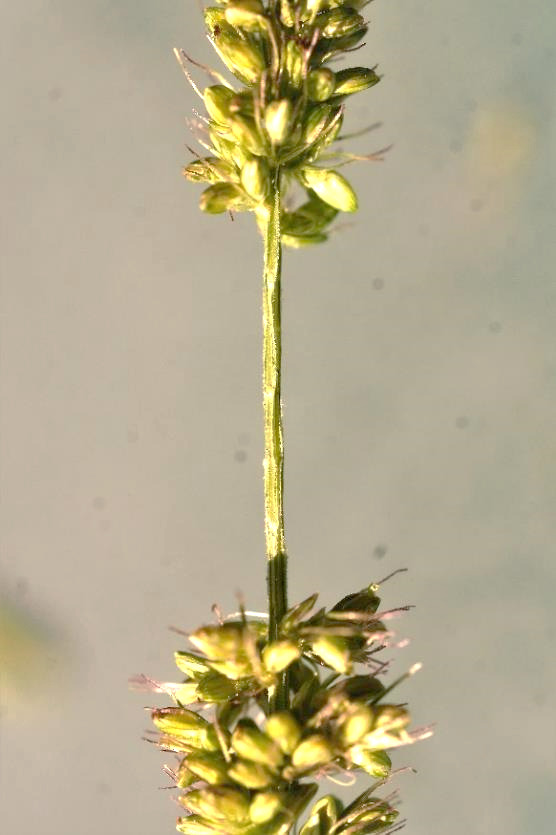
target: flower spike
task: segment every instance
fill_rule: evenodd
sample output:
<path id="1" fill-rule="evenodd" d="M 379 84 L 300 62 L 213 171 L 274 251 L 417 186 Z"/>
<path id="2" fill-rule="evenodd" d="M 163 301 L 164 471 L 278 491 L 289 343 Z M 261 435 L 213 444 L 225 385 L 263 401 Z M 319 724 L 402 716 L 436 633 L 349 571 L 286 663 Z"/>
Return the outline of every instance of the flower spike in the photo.
<path id="1" fill-rule="evenodd" d="M 196 92 L 203 98 L 208 115 L 208 125 L 214 157 L 205 162 L 195 160 L 183 170 L 189 180 L 208 184 L 200 200 L 201 211 L 214 214 L 229 211 L 253 211 L 262 229 L 271 210 L 271 183 L 281 178 L 280 211 L 281 243 L 294 248 L 325 242 L 338 212 L 356 212 L 359 203 L 351 184 L 331 166 L 330 146 L 337 140 L 343 120 L 344 101 L 378 83 L 376 68 L 356 67 L 336 70 L 330 65 L 360 44 L 369 26 L 360 13 L 365 3 L 358 0 L 283 0 L 277 2 L 258 0 L 221 0 L 204 10 L 208 40 L 237 83 L 231 84 L 218 72 L 203 68 L 219 82 L 200 91 L 187 66 L 195 63 L 181 50 L 174 50 L 180 65 Z M 287 192 L 297 183 L 305 192 L 312 216 L 309 223 L 303 206 L 291 208 Z"/>
<path id="2" fill-rule="evenodd" d="M 182 647 L 173 655 L 181 682 L 162 682 L 136 676 L 133 686 L 168 696 L 173 705 L 149 710 L 155 729 L 151 734 L 161 750 L 175 754 L 179 763 L 163 768 L 178 790 L 177 801 L 183 810 L 176 827 L 184 835 L 390 835 L 402 827 L 395 792 L 380 797 L 380 789 L 393 775 L 389 751 L 430 736 L 430 728 L 411 730 L 407 706 L 391 700 L 391 691 L 420 669 L 418 664 L 391 683 L 382 683 L 391 661 L 376 657 L 394 645 L 386 623 L 410 607 L 382 610 L 379 592 L 387 577 L 343 597 L 331 607 L 317 607 L 318 593 L 290 607 L 287 602 L 287 565 L 283 513 L 283 436 L 281 418 L 281 279 L 282 245 L 299 248 L 325 242 L 339 213 L 353 213 L 359 208 L 355 190 L 338 168 L 357 159 L 379 159 L 384 151 L 363 157 L 334 150 L 351 97 L 373 87 L 381 80 L 374 67 L 338 68 L 337 61 L 361 46 L 369 25 L 361 13 L 369 0 L 215 0 L 203 10 L 208 39 L 230 75 L 201 66 L 180 49 L 174 52 L 190 84 L 202 100 L 207 116 L 195 114 L 194 127 L 203 151 L 182 169 L 187 181 L 204 185 L 199 207 L 208 214 L 242 211 L 253 212 L 264 241 L 263 302 L 263 372 L 265 528 L 269 613 L 247 611 L 241 596 L 237 612 L 226 617 L 213 605 L 216 620 L 187 634 L 191 647 Z M 347 806 L 332 793 L 314 801 L 322 778 L 345 786 L 358 775 L 372 777 L 372 785 Z M 203 70 L 213 83 L 201 89 L 191 75 L 190 66 Z M 291 191 L 303 194 L 295 203 Z"/>
<path id="3" fill-rule="evenodd" d="M 348 595 L 332 607 L 313 612 L 317 594 L 292 607 L 281 620 L 277 641 L 269 638 L 267 623 L 241 610 L 239 619 L 221 618 L 219 623 L 204 626 L 189 635 L 196 652 L 181 649 L 175 653 L 176 666 L 187 677 L 180 684 L 166 685 L 139 676 L 133 681 L 178 698 L 178 706 L 151 710 L 159 747 L 181 757 L 177 768 L 164 767 L 178 789 L 188 790 L 177 799 L 191 814 L 178 820 L 178 832 L 220 835 L 289 835 L 318 788 L 318 781 L 324 776 L 336 782 L 362 771 L 379 782 L 347 807 L 332 794 L 315 802 L 300 832 L 309 835 L 388 834 L 398 819 L 394 794 L 384 799 L 373 794 L 393 774 L 389 751 L 431 736 L 429 727 L 409 732 L 410 715 L 404 706 L 386 700 L 391 690 L 421 667 L 416 665 L 389 686 L 384 685 L 362 651 L 377 653 L 383 650 L 377 582 Z M 288 670 L 288 710 L 272 711 L 267 693 L 282 670 Z M 183 706 L 177 695 L 190 689 L 196 696 L 196 705 Z M 365 620 L 337 620 L 349 610 L 365 612 Z M 201 717 L 192 707 L 212 709 L 213 719 Z"/>

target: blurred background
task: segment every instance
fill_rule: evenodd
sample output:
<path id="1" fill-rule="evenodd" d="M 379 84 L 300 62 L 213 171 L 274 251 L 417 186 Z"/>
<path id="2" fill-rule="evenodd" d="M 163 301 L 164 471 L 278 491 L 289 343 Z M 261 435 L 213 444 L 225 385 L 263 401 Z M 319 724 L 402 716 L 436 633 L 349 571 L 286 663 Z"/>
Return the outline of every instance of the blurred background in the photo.
<path id="1" fill-rule="evenodd" d="M 27 0 L 3 5 L 2 270 L 0 661 L 0 818 L 6 835 L 159 835 L 172 832 L 177 812 L 160 769 L 164 758 L 142 740 L 151 696 L 129 692 L 127 680 L 134 672 L 173 679 L 172 651 L 182 643 L 167 627 L 193 628 L 211 619 L 210 604 L 234 611 L 239 589 L 252 609 L 266 608 L 261 484 L 260 333 L 261 246 L 251 217 L 204 217 L 197 209 L 198 188 L 182 181 L 180 167 L 189 160 L 186 119 L 199 104 L 171 54 L 174 45 L 212 63 L 197 2 Z M 555 136 L 556 12 L 547 0 L 405 0 L 372 4 L 370 36 L 354 63 L 380 66 L 381 84 L 351 101 L 346 122 L 353 131 L 379 120 L 384 126 L 349 146 L 362 154 L 393 143 L 385 162 L 354 165 L 346 171 L 359 189 L 361 208 L 323 248 L 286 254 L 284 269 L 286 505 L 292 603 L 319 589 L 326 604 L 403 566 L 409 569 L 383 587 L 386 605 L 416 604 L 395 626 L 411 645 L 396 655 L 396 673 L 421 659 L 425 669 L 398 692 L 412 707 L 416 724 L 437 722 L 435 739 L 397 753 L 395 763 L 419 770 L 399 779 L 410 835 L 548 835 L 553 832 L 556 735 L 554 717 L 556 434 Z"/>

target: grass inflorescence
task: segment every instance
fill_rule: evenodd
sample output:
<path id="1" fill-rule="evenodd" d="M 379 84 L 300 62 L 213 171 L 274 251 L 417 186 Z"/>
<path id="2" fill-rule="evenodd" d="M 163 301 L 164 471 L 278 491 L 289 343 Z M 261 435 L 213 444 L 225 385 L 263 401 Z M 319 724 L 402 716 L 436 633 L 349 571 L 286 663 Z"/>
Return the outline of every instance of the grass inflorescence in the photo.
<path id="1" fill-rule="evenodd" d="M 164 767 L 176 786 L 183 811 L 176 828 L 185 835 L 388 835 L 401 827 L 395 793 L 376 793 L 392 776 L 389 750 L 429 736 L 430 730 L 409 731 L 410 715 L 405 705 L 391 700 L 392 688 L 417 670 L 418 665 L 392 684 L 383 683 L 389 666 L 380 654 L 394 643 L 386 623 L 401 610 L 380 611 L 379 582 L 346 596 L 330 608 L 316 608 L 317 593 L 291 608 L 287 602 L 287 567 L 283 507 L 283 438 L 281 414 L 281 287 L 282 245 L 297 247 L 324 242 L 338 213 L 357 210 L 357 198 L 351 183 L 336 169 L 356 157 L 336 150 L 348 99 L 380 81 L 374 67 L 338 68 L 337 61 L 358 48 L 369 27 L 362 13 L 367 0 L 223 0 L 204 10 L 208 38 L 235 81 L 213 69 L 203 68 L 215 83 L 201 90 L 191 76 L 190 66 L 201 67 L 178 49 L 176 55 L 209 114 L 201 119 L 200 143 L 209 155 L 197 154 L 183 172 L 188 179 L 205 185 L 199 206 L 207 213 L 253 211 L 264 240 L 263 305 L 263 374 L 265 531 L 269 614 L 240 612 L 190 633 L 191 647 L 174 653 L 183 681 L 163 684 L 140 676 L 139 683 L 173 698 L 172 706 L 151 710 L 157 746 L 177 756 L 176 765 Z M 331 793 L 315 801 L 321 779 L 352 782 L 357 774 L 367 774 L 372 784 L 347 805 Z M 294 191 L 304 194 L 297 204 L 290 199 Z"/>
<path id="2" fill-rule="evenodd" d="M 222 61 L 240 83 L 235 85 L 213 70 L 209 72 L 218 83 L 199 91 L 209 116 L 203 143 L 210 156 L 198 156 L 183 171 L 188 180 L 207 184 L 199 205 L 204 212 L 254 211 L 262 226 L 271 207 L 272 184 L 280 176 L 281 198 L 281 242 L 288 246 L 300 247 L 325 241 L 338 212 L 355 212 L 358 206 L 355 190 L 337 168 L 356 157 L 332 149 L 340 135 L 346 103 L 351 96 L 375 85 L 380 79 L 374 68 L 358 67 L 334 69 L 339 58 L 357 48 L 369 28 L 361 12 L 367 0 L 315 0 L 271 2 L 265 4 L 260 0 L 232 0 L 204 9 L 208 37 Z M 288 207 L 288 192 L 295 183 L 304 191 L 306 200 L 296 207 Z M 176 51 L 188 73 L 186 54 Z"/>
<path id="3" fill-rule="evenodd" d="M 178 756 L 177 766 L 165 769 L 179 790 L 178 801 L 187 813 L 178 819 L 177 830 L 185 835 L 289 835 L 318 790 L 318 781 L 325 778 L 341 782 L 358 773 L 366 773 L 374 783 L 346 806 L 333 794 L 322 797 L 311 808 L 299 835 L 363 835 L 392 833 L 400 823 L 393 795 L 382 797 L 375 792 L 391 777 L 389 750 L 429 736 L 429 729 L 409 730 L 410 717 L 406 707 L 390 699 L 391 689 L 382 682 L 388 666 L 379 653 L 392 643 L 387 621 L 400 610 L 379 612 L 378 583 L 345 597 L 329 609 L 316 607 L 317 593 L 287 611 L 279 624 L 277 639 L 269 640 L 267 619 L 241 611 L 231 618 L 197 629 L 188 638 L 196 651 L 176 651 L 175 663 L 186 679 L 179 683 L 160 683 L 142 679 L 152 689 L 172 695 L 174 706 L 151 710 L 157 732 L 154 738 L 159 747 Z M 288 670 L 287 709 L 271 711 L 269 695 L 283 670 Z"/>

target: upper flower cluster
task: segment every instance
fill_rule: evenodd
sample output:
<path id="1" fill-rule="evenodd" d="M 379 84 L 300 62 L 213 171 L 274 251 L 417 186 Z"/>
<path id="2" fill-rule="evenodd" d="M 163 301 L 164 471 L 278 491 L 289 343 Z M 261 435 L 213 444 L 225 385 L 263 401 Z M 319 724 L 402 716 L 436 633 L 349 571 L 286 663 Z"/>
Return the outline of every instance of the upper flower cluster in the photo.
<path id="1" fill-rule="evenodd" d="M 210 42 L 230 72 L 242 83 L 237 88 L 216 72 L 210 72 L 219 83 L 206 88 L 202 94 L 208 115 L 209 157 L 198 158 L 183 170 L 189 180 L 210 184 L 201 197 L 201 209 L 211 213 L 252 210 L 261 222 L 267 216 L 271 186 L 279 177 L 282 196 L 295 181 L 306 193 L 306 201 L 296 208 L 286 209 L 282 202 L 281 220 L 282 242 L 287 245 L 298 247 L 327 240 L 327 231 L 339 211 L 352 212 L 357 209 L 357 196 L 348 181 L 333 167 L 340 157 L 329 149 L 341 131 L 346 97 L 375 85 L 380 80 L 374 69 L 362 67 L 334 70 L 328 64 L 358 46 L 368 27 L 360 12 L 369 0 L 219 0 L 219 5 L 206 8 L 204 14 Z"/>
<path id="2" fill-rule="evenodd" d="M 377 584 L 345 597 L 329 610 L 322 608 L 311 615 L 317 600 L 316 594 L 290 609 L 281 620 L 277 639 L 270 641 L 266 622 L 241 616 L 199 628 L 188 637 L 198 652 L 179 651 L 174 655 L 178 668 L 187 677 L 183 683 L 150 685 L 172 695 L 176 706 L 152 710 L 159 746 L 180 756 L 178 768 L 166 771 L 184 792 L 178 799 L 189 815 L 178 819 L 178 831 L 187 835 L 288 835 L 318 789 L 317 778 L 364 771 L 377 781 L 346 807 L 332 794 L 320 799 L 312 809 L 299 835 L 385 835 L 391 831 L 398 814 L 390 801 L 375 796 L 374 791 L 390 774 L 391 762 L 386 750 L 410 743 L 427 733 L 407 731 L 410 716 L 404 707 L 386 699 L 393 686 L 386 688 L 379 677 L 387 665 L 375 656 L 387 644 L 389 634 L 383 621 L 392 613 L 378 613 Z M 288 709 L 270 711 L 269 694 L 285 670 L 288 675 Z M 356 673 L 355 664 L 365 664 L 370 672 Z M 199 709 L 213 709 L 211 718 L 200 716 Z"/>

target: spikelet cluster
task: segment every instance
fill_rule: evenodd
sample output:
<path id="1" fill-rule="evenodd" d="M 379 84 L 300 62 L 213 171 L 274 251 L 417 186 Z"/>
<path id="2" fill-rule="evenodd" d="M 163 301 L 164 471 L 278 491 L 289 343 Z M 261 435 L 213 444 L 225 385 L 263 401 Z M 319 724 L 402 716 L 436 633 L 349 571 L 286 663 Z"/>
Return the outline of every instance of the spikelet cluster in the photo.
<path id="1" fill-rule="evenodd" d="M 244 611 L 199 628 L 188 636 L 192 647 L 174 653 L 183 681 L 163 684 L 141 676 L 136 682 L 172 697 L 173 705 L 151 710 L 154 743 L 177 756 L 175 765 L 164 767 L 176 787 L 182 811 L 176 827 L 184 835 L 389 835 L 401 827 L 394 792 L 384 796 L 377 792 L 391 776 L 390 750 L 429 735 L 429 730 L 409 731 L 410 717 L 405 707 L 390 698 L 394 684 L 383 684 L 388 665 L 379 654 L 393 643 L 386 621 L 396 612 L 379 612 L 378 583 L 346 596 L 330 608 L 317 608 L 317 593 L 288 610 L 270 635 L 266 617 Z M 337 213 L 357 210 L 356 192 L 337 168 L 346 158 L 331 148 L 341 130 L 346 98 L 379 82 L 374 68 L 338 69 L 334 61 L 359 45 L 368 28 L 361 12 L 367 0 L 219 0 L 204 11 L 209 40 L 237 83 L 210 69 L 214 84 L 200 91 L 208 114 L 206 148 L 210 156 L 195 158 L 183 171 L 189 180 L 205 184 L 200 207 L 210 213 L 253 211 L 262 229 L 280 195 L 280 231 L 283 244 L 298 247 L 325 241 Z M 322 778 L 347 783 L 359 774 L 368 776 L 372 784 L 347 805 L 332 793 L 316 799 Z M 296 206 L 287 196 L 296 190 L 304 195 Z"/>
<path id="2" fill-rule="evenodd" d="M 385 664 L 376 656 L 390 641 L 385 622 L 394 612 L 379 613 L 378 583 L 342 599 L 330 609 L 315 609 L 317 593 L 290 609 L 281 620 L 277 639 L 269 642 L 267 622 L 244 613 L 198 629 L 188 637 L 196 652 L 176 651 L 175 662 L 186 678 L 182 683 L 164 684 L 148 680 L 152 689 L 172 695 L 174 706 L 152 710 L 155 743 L 165 751 L 178 755 L 176 768 L 164 768 L 180 792 L 178 799 L 184 810 L 176 829 L 184 835 L 289 835 L 318 790 L 319 778 L 342 779 L 364 771 L 375 783 L 346 807 L 332 794 L 321 798 L 312 806 L 299 835 L 386 835 L 399 827 L 398 813 L 392 802 L 394 794 L 384 800 L 375 791 L 390 777 L 391 761 L 387 751 L 429 735 L 427 730 L 409 732 L 410 718 L 406 708 L 388 698 L 392 688 L 381 683 Z M 284 671 L 288 673 L 287 709 L 271 711 L 269 697 Z"/>
<path id="3" fill-rule="evenodd" d="M 369 0 L 269 0 L 219 0 L 218 5 L 205 8 L 204 16 L 210 42 L 229 71 L 239 82 L 235 86 L 217 72 L 210 73 L 219 83 L 209 86 L 201 93 L 208 115 L 208 140 L 202 143 L 211 155 L 195 159 L 183 171 L 188 180 L 208 184 L 199 202 L 203 212 L 254 211 L 261 225 L 267 216 L 271 184 L 279 178 L 282 197 L 281 232 L 283 245 L 300 247 L 325 241 L 332 222 L 339 212 L 354 212 L 358 208 L 355 190 L 335 166 L 344 163 L 349 155 L 338 155 L 331 147 L 340 134 L 346 100 L 380 81 L 374 69 L 363 67 L 333 69 L 334 61 L 357 47 L 369 28 L 361 12 Z M 295 183 L 305 198 L 297 207 L 288 207 L 287 193 Z"/>

